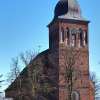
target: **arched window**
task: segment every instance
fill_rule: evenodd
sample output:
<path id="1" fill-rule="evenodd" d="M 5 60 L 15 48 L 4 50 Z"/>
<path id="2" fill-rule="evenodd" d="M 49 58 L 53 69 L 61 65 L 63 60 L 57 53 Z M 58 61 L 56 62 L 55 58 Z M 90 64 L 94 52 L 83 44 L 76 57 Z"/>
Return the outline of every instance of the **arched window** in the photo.
<path id="1" fill-rule="evenodd" d="M 72 34 L 72 39 L 71 42 L 72 40 L 71 45 L 73 47 L 77 46 L 76 45 L 76 35 L 74 34 Z"/>
<path id="2" fill-rule="evenodd" d="M 88 41 L 87 32 L 85 31 L 83 31 L 83 46 L 86 46 Z"/>
<path id="3" fill-rule="evenodd" d="M 63 43 L 65 39 L 64 36 L 64 29 L 62 29 L 62 39 Z"/>
<path id="4" fill-rule="evenodd" d="M 65 33 L 65 39 L 66 45 L 69 45 L 70 41 L 70 37 L 69 28 L 66 28 Z"/>
<path id="5" fill-rule="evenodd" d="M 86 32 L 84 30 L 83 35 L 83 46 L 86 46 L 86 40 L 85 42 Z"/>
<path id="6" fill-rule="evenodd" d="M 73 91 L 71 96 L 72 98 L 72 100 L 80 100 L 79 93 L 77 91 Z"/>
<path id="7" fill-rule="evenodd" d="M 85 37 L 85 42 L 87 46 L 88 43 L 88 36 L 86 30 L 85 33 L 86 34 Z"/>
<path id="8" fill-rule="evenodd" d="M 71 46 L 74 47 L 76 46 L 76 35 L 77 33 L 75 28 L 71 29 Z"/>
<path id="9" fill-rule="evenodd" d="M 70 40 L 70 35 L 69 28 L 67 28 L 67 40 L 69 46 Z"/>
<path id="10" fill-rule="evenodd" d="M 80 46 L 83 46 L 83 31 L 80 27 L 79 31 L 80 37 Z"/>
<path id="11" fill-rule="evenodd" d="M 65 29 L 61 28 L 60 37 L 60 41 L 61 43 L 64 42 L 64 30 Z"/>

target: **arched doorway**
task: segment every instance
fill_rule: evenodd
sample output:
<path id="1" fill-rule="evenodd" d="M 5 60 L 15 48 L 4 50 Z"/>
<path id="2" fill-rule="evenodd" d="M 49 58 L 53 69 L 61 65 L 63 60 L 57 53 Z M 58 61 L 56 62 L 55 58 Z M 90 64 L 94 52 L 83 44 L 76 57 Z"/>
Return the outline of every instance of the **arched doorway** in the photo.
<path id="1" fill-rule="evenodd" d="M 80 100 L 80 97 L 78 92 L 77 91 L 73 91 L 71 97 L 72 95 L 72 100 Z"/>

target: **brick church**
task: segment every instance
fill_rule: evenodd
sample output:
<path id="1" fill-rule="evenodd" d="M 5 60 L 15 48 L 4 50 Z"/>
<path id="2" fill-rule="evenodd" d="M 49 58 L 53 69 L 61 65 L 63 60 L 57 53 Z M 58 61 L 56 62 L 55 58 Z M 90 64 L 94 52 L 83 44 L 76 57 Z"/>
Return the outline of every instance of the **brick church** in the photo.
<path id="1" fill-rule="evenodd" d="M 82 15 L 82 13 L 79 5 L 77 1 L 78 0 L 59 0 L 56 6 L 55 7 L 54 13 L 54 17 L 50 24 L 48 25 L 49 31 L 49 49 L 46 50 L 39 54 L 31 61 L 30 62 L 28 66 L 26 66 L 20 74 L 18 78 L 5 90 L 5 94 L 7 98 L 12 98 L 15 100 L 94 100 L 94 86 L 92 82 L 89 78 L 89 44 L 88 35 L 89 37 L 88 31 L 88 27 L 89 21 L 86 20 Z M 29 81 L 31 80 L 30 76 L 33 77 L 32 75 L 37 75 L 36 77 L 32 78 L 34 81 Z M 34 93 L 35 93 L 35 97 L 34 99 L 32 98 Z M 32 91 L 37 90 L 36 93 Z M 37 79 L 34 78 L 38 77 L 38 82 Z M 33 69 L 38 69 L 38 71 L 36 70 Z M 36 73 L 37 71 L 38 75 Z"/>

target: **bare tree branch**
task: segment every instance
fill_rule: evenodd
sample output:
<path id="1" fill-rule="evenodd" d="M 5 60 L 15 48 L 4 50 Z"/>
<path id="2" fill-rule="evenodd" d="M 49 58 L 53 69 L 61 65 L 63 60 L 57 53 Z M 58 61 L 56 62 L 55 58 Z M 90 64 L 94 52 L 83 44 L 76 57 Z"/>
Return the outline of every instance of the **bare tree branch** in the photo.
<path id="1" fill-rule="evenodd" d="M 11 83 L 19 76 L 20 72 L 19 62 L 18 57 L 14 58 L 12 60 L 11 69 L 10 67 L 10 72 L 9 72 L 7 77 L 7 81 Z"/>
<path id="2" fill-rule="evenodd" d="M 30 61 L 34 59 L 37 54 L 34 49 L 34 51 L 29 50 L 29 51 L 24 52 L 26 53 L 21 53 L 20 55 L 20 59 L 24 65 L 25 66 L 27 66 L 30 62 Z"/>
<path id="3" fill-rule="evenodd" d="M 100 100 L 100 80 L 98 80 L 96 74 L 93 72 L 91 72 L 90 75 L 90 79 L 93 83 L 94 84 L 94 88 L 95 90 L 94 89 L 95 95 L 95 100 Z"/>
<path id="4" fill-rule="evenodd" d="M 3 76 L 4 75 L 0 74 L 0 89 L 2 86 L 2 82 L 3 82 L 5 81 L 1 79 Z M 2 93 L 0 90 L 0 95 Z"/>
<path id="5" fill-rule="evenodd" d="M 65 76 L 66 84 L 66 88 L 68 91 L 68 100 L 72 100 L 73 84 L 77 78 L 78 77 L 74 74 L 78 72 L 75 68 L 76 59 L 80 56 L 80 52 L 79 51 L 75 51 L 73 48 L 67 49 L 66 47 L 66 50 L 64 51 L 66 51 L 64 55 L 65 63 L 64 62 L 65 70 Z"/>

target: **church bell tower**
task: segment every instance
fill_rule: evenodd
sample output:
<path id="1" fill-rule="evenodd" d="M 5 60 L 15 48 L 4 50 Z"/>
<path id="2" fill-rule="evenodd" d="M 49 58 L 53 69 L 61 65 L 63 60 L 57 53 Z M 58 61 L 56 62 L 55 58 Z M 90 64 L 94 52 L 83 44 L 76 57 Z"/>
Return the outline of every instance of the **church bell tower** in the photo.
<path id="1" fill-rule="evenodd" d="M 75 68 L 75 74 L 72 76 L 77 78 L 75 80 L 73 83 L 73 85 L 71 95 L 71 100 L 94 100 L 94 88 L 93 84 L 89 79 L 89 40 L 88 27 L 89 21 L 85 20 L 83 16 L 82 15 L 80 7 L 77 1 L 78 0 L 59 0 L 55 8 L 54 13 L 54 17 L 52 21 L 48 26 L 49 30 L 49 49 L 55 54 L 52 56 L 55 56 L 54 61 L 55 61 L 58 73 L 58 75 L 57 73 L 58 78 L 56 78 L 58 88 L 57 93 L 57 100 L 69 100 L 68 97 L 68 90 L 66 87 L 66 85 L 67 83 L 64 75 L 65 71 L 65 63 L 66 61 L 64 57 L 65 56 L 67 57 L 69 54 L 70 53 L 66 51 L 66 49 L 70 51 L 73 49 L 73 52 L 77 52 L 77 59 L 75 59 L 74 70 Z"/>

